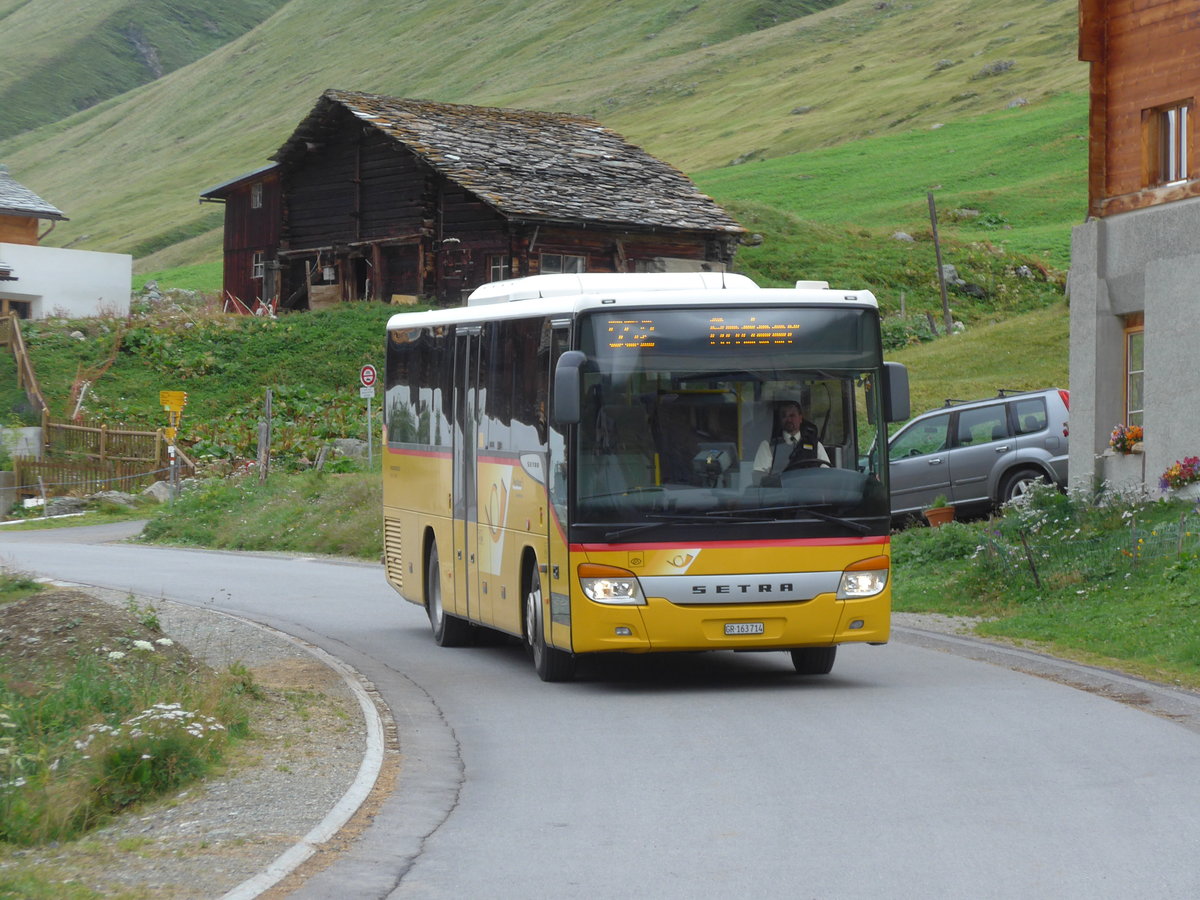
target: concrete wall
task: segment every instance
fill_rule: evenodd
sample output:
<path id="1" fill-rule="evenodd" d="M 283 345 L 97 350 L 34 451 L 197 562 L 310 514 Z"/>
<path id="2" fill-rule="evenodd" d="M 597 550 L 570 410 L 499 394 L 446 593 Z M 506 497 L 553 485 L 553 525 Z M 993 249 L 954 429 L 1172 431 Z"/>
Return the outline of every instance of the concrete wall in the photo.
<path id="1" fill-rule="evenodd" d="M 1073 229 L 1070 283 L 1071 325 L 1070 377 L 1071 385 L 1071 415 L 1070 482 L 1077 486 L 1089 486 L 1101 477 L 1119 486 L 1139 482 L 1156 494 L 1159 475 L 1175 460 L 1200 453 L 1200 247 L 1200 200 L 1186 200 L 1090 221 Z M 1139 460 L 1113 459 L 1108 448 L 1109 433 L 1124 417 L 1124 336 L 1122 316 L 1143 311 L 1145 318 L 1145 457 Z"/>
<path id="2" fill-rule="evenodd" d="M 128 315 L 132 285 L 132 256 L 125 254 L 105 253 L 6 243 L 0 243 L 0 259 L 12 267 L 12 273 L 18 280 L 0 282 L 0 297 L 30 302 L 32 318 L 45 318 L 62 312 L 69 316 L 85 317 L 99 314 Z"/>
<path id="3" fill-rule="evenodd" d="M 29 427 L 0 427 L 0 442 L 11 456 L 40 458 L 42 454 L 42 428 L 34 426 Z"/>

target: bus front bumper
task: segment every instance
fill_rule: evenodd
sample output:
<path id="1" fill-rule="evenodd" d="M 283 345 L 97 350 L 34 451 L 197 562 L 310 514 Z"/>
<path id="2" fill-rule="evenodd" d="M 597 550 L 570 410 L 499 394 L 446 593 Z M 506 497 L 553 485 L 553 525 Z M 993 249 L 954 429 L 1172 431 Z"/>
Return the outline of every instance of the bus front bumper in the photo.
<path id="1" fill-rule="evenodd" d="M 677 605 L 663 598 L 648 597 L 644 605 L 606 605 L 583 599 L 572 604 L 572 650 L 577 653 L 606 652 L 650 652 L 716 650 L 780 650 L 808 646 L 827 646 L 849 642 L 886 643 L 890 635 L 890 591 L 863 599 L 839 600 L 832 594 L 822 594 L 807 602 L 781 604 Z"/>

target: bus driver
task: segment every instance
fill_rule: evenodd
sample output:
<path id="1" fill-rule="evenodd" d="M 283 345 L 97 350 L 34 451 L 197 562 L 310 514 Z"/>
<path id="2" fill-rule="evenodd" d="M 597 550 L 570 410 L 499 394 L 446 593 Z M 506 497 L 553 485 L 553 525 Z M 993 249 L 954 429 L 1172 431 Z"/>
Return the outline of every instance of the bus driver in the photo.
<path id="1" fill-rule="evenodd" d="M 790 468 L 806 465 L 830 465 L 827 452 L 818 439 L 818 433 L 816 425 L 806 420 L 799 402 L 789 400 L 781 403 L 778 409 L 779 431 L 768 440 L 762 441 L 756 454 L 753 468 L 757 481 L 768 475 L 777 475 Z"/>

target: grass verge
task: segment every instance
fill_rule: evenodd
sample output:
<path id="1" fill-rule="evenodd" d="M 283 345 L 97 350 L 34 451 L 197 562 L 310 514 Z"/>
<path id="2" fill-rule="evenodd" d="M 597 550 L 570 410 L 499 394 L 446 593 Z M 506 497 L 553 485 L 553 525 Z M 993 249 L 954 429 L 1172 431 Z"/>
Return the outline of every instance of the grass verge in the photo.
<path id="1" fill-rule="evenodd" d="M 980 616 L 979 635 L 1036 644 L 1054 655 L 1117 669 L 1154 680 L 1200 689 L 1200 631 L 1195 624 L 1200 605 L 1200 509 L 1190 503 L 1162 500 L 1148 503 L 1138 498 L 1111 497 L 1101 504 L 1089 497 L 1046 489 L 1035 492 L 1027 503 L 1006 508 L 1003 515 L 985 521 L 957 522 L 938 528 L 910 528 L 894 536 L 894 600 L 896 611 Z"/>
<path id="2" fill-rule="evenodd" d="M 125 610 L 75 591 L 43 588 L 18 573 L 0 573 L 0 765 L 0 846 L 31 846 L 75 839 L 118 813 L 201 777 L 222 760 L 231 740 L 247 734 L 253 685 L 243 668 L 215 673 L 161 633 L 154 609 L 130 603 Z M 17 889 L 0 879 L 0 897 Z"/>
<path id="3" fill-rule="evenodd" d="M 161 510 L 144 528 L 142 540 L 233 550 L 293 552 L 356 557 L 377 560 L 382 557 L 382 490 L 379 472 L 333 474 L 311 471 L 299 474 L 274 473 L 261 484 L 256 474 L 209 481 Z"/>

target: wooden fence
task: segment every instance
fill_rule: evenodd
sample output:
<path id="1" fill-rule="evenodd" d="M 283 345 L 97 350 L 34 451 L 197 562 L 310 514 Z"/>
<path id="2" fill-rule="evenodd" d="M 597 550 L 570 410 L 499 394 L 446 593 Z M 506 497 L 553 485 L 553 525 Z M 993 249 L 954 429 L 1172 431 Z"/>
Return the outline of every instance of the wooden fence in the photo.
<path id="1" fill-rule="evenodd" d="M 103 490 L 136 491 L 156 480 L 166 480 L 170 477 L 168 447 L 162 429 L 152 431 L 112 428 L 105 424 L 60 421 L 51 418 L 23 341 L 17 316 L 0 317 L 0 346 L 8 346 L 16 359 L 19 385 L 42 416 L 42 459 L 14 458 L 17 498 L 40 496 L 73 495 L 80 496 Z M 195 474 L 195 464 L 177 448 L 178 476 L 187 477 Z"/>
<path id="2" fill-rule="evenodd" d="M 37 381 L 29 355 L 25 347 L 19 325 L 19 318 L 14 315 L 0 317 L 0 346 L 8 346 L 16 361 L 18 387 L 23 389 L 38 413 L 44 415 L 48 408 Z"/>
<path id="3" fill-rule="evenodd" d="M 110 460 L 103 463 L 91 460 L 78 461 L 14 458 L 15 489 L 18 500 L 29 497 L 48 496 L 84 496 L 107 490 L 136 493 L 155 481 L 164 479 L 165 472 L 147 469 L 145 462 L 118 461 Z"/>

